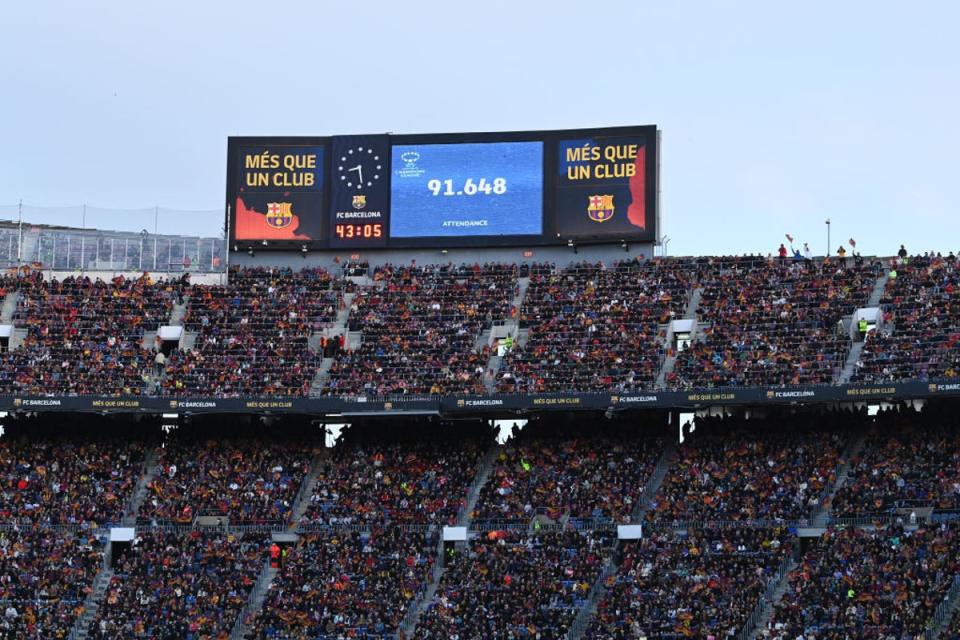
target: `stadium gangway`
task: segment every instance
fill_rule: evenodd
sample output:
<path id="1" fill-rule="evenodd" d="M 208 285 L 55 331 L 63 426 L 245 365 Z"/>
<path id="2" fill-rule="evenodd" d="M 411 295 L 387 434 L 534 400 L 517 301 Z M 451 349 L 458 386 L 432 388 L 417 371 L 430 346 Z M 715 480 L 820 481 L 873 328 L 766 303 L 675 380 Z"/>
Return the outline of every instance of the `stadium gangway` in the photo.
<path id="1" fill-rule="evenodd" d="M 790 544 L 791 548 L 791 553 L 778 567 L 775 573 L 768 581 L 765 589 L 753 611 L 745 623 L 739 636 L 739 640 L 749 640 L 756 635 L 756 626 L 761 618 L 772 597 L 780 583 L 789 571 L 793 563 L 793 559 L 799 552 L 799 546 L 795 537 Z"/>

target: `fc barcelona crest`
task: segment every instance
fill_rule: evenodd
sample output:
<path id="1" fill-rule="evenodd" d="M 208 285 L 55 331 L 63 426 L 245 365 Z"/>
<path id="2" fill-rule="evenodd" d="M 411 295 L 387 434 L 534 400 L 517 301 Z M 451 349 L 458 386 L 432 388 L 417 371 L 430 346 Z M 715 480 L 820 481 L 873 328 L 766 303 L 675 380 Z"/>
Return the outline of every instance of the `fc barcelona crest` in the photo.
<path id="1" fill-rule="evenodd" d="M 587 212 L 588 216 L 592 221 L 599 222 L 604 222 L 613 218 L 615 210 L 613 201 L 614 195 L 592 195 L 588 197 L 588 207 Z"/>
<path id="2" fill-rule="evenodd" d="M 361 209 L 365 208 L 366 204 L 366 195 L 352 195 L 352 205 L 354 209 Z"/>
<path id="3" fill-rule="evenodd" d="M 293 214 L 291 210 L 292 203 L 268 203 L 267 208 L 266 221 L 269 226 L 276 229 L 282 229 L 290 225 L 293 220 Z"/>

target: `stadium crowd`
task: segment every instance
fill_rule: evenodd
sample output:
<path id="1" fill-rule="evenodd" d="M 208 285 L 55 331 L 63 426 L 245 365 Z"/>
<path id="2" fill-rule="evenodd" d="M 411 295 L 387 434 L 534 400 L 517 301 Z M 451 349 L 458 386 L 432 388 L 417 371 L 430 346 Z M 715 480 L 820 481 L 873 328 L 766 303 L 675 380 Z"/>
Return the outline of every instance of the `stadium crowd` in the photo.
<path id="1" fill-rule="evenodd" d="M 303 396 L 308 393 L 320 363 L 320 356 L 307 346 L 311 335 L 324 329 L 333 322 L 343 303 L 342 291 L 348 284 L 320 268 L 295 271 L 288 268 L 249 267 L 230 271 L 230 286 L 196 285 L 191 288 L 183 323 L 185 330 L 198 333 L 192 350 L 176 349 L 166 360 L 166 370 L 162 382 L 162 392 L 166 395 L 179 396 L 197 394 L 231 397 L 242 395 L 262 395 Z"/>
<path id="2" fill-rule="evenodd" d="M 587 640 L 626 640 L 636 638 L 706 638 L 737 637 L 792 547 L 790 535 L 779 529 L 732 529 L 698 530 L 685 533 L 655 531 L 636 541 L 624 541 L 620 550 L 618 571 L 606 581 L 607 591 L 598 606 L 596 616 L 583 637 Z"/>
<path id="3" fill-rule="evenodd" d="M 821 504 L 824 493 L 834 481 L 846 438 L 840 428 L 843 418 L 835 419 L 839 424 L 829 429 L 830 416 L 823 416 L 811 427 L 809 415 L 798 418 L 779 417 L 774 421 L 753 420 L 731 426 L 719 418 L 697 418 L 695 430 L 680 447 L 648 514 L 651 518 L 670 521 L 705 520 L 796 520 L 808 518 Z M 757 429 L 765 428 L 763 438 L 757 438 Z"/>
<path id="4" fill-rule="evenodd" d="M 266 544 L 263 535 L 194 531 L 183 533 L 160 529 L 139 531 L 129 549 L 120 557 L 103 601 L 87 630 L 90 640 L 113 640 L 117 638 L 153 638 L 216 639 L 227 638 L 263 566 Z"/>
<path id="5" fill-rule="evenodd" d="M 868 433 L 862 450 L 851 462 L 846 483 L 836 491 L 832 504 L 833 513 L 838 516 L 868 516 L 901 514 L 906 515 L 919 508 L 930 508 L 940 511 L 960 511 L 960 433 L 955 416 L 940 415 L 933 421 L 918 423 L 914 411 L 899 412 L 889 411 L 881 419 Z"/>
<path id="6" fill-rule="evenodd" d="M 247 639 L 308 640 L 318 638 L 394 638 L 411 601 L 424 586 L 437 556 L 436 534 L 409 532 L 397 527 L 383 529 L 375 528 L 369 533 L 345 530 L 305 534 L 283 559 L 280 573 L 272 584 L 261 611 L 249 621 Z"/>
<path id="7" fill-rule="evenodd" d="M 572 622 L 600 573 L 612 543 L 610 535 L 601 532 L 579 533 L 574 531 L 530 533 L 523 532 L 491 531 L 470 541 L 466 549 L 449 558 L 439 588 L 420 619 L 415 636 L 423 640 L 455 640 L 531 638 L 550 640 L 565 638 Z"/>
<path id="8" fill-rule="evenodd" d="M 921 637 L 933 613 L 960 568 L 957 528 L 944 525 L 911 531 L 895 526 L 867 529 L 853 528 L 826 531 L 803 557 L 799 566 L 790 574 L 787 592 L 776 606 L 771 620 L 759 636 L 773 640 L 789 640 L 811 636 L 828 639 L 854 637 L 864 640 Z"/>
<path id="9" fill-rule="evenodd" d="M 840 325 L 841 319 L 866 303 L 878 276 L 878 265 L 845 265 L 842 260 L 823 262 L 740 258 L 715 260 L 699 267 L 698 286 L 703 287 L 697 314 L 704 336 L 679 353 L 673 370 L 667 378 L 667 384 L 673 388 L 816 384 L 830 383 L 841 369 L 850 345 L 849 337 Z"/>
<path id="10" fill-rule="evenodd" d="M 139 522 L 191 524 L 197 516 L 223 516 L 232 524 L 285 523 L 291 514 L 292 505 L 309 470 L 313 442 L 307 438 L 292 438 L 258 436 L 253 433 L 235 433 L 221 432 L 217 438 L 208 434 L 194 436 L 190 434 L 168 438 L 161 448 L 157 473 L 148 486 L 148 494 L 140 510 Z"/>
<path id="11" fill-rule="evenodd" d="M 382 428 L 372 425 L 344 433 L 331 455 L 323 461 L 308 509 L 302 520 L 303 524 L 328 525 L 403 523 L 426 523 L 453 524 L 460 511 L 465 507 L 468 489 L 477 471 L 481 457 L 492 442 L 489 426 L 471 429 L 468 425 L 454 430 L 440 426 L 414 424 L 399 430 L 393 427 Z"/>
<path id="12" fill-rule="evenodd" d="M 947 259 L 940 256 L 926 255 L 895 260 L 890 268 L 888 280 L 881 301 L 882 315 L 879 329 L 870 333 L 857 364 L 854 380 L 871 383 L 913 379 L 925 380 L 960 377 L 960 271 L 952 254 Z"/>
<path id="13" fill-rule="evenodd" d="M 371 276 L 374 284 L 358 290 L 350 308 L 349 329 L 362 332 L 362 343 L 355 349 L 343 352 L 333 364 L 324 392 L 328 395 L 357 395 L 482 393 L 490 350 L 488 345 L 477 345 L 482 331 L 513 315 L 512 301 L 517 293 L 517 265 L 492 263 L 468 265 L 395 266 L 389 264 L 376 267 Z"/>
<path id="14" fill-rule="evenodd" d="M 578 263 L 561 269 L 549 263 L 530 266 L 530 281 L 520 313 L 520 328 L 530 331 L 525 341 L 505 356 L 497 377 L 497 387 L 500 392 L 525 393 L 560 391 L 632 390 L 651 387 L 657 376 L 665 353 L 660 325 L 683 315 L 692 287 L 692 273 L 687 262 L 628 260 L 608 267 L 601 263 Z"/>
<path id="15" fill-rule="evenodd" d="M 538 515 L 547 524 L 565 521 L 571 518 L 623 522 L 629 520 L 638 505 L 639 497 L 652 474 L 664 446 L 664 440 L 651 433 L 644 434 L 611 422 L 600 429 L 594 425 L 578 424 L 562 426 L 552 421 L 532 421 L 499 451 L 488 480 L 482 489 L 473 515 L 474 519 L 524 520 L 528 522 Z"/>
<path id="16" fill-rule="evenodd" d="M 46 280 L 38 271 L 17 280 L 18 299 L 13 319 L 15 326 L 27 328 L 26 336 L 17 348 L 5 351 L 0 358 L 0 393 L 14 394 L 113 395 L 140 395 L 145 389 L 144 376 L 151 376 L 155 355 L 142 344 L 144 332 L 153 331 L 168 318 L 179 290 L 179 281 L 154 283 L 147 274 L 135 281 L 119 276 L 108 282 L 78 276 Z"/>
<path id="17" fill-rule="evenodd" d="M 84 603 L 95 576 L 103 561 L 103 547 L 95 536 L 82 532 L 58 531 L 42 527 L 29 527 L 0 529 L 0 640 L 44 639 L 65 640 L 70 634 L 78 618 L 84 609 Z"/>
<path id="18" fill-rule="evenodd" d="M 120 523 L 124 517 L 126 504 L 141 473 L 146 447 L 143 442 L 133 439 L 126 440 L 104 434 L 87 434 L 83 436 L 43 436 L 24 434 L 0 439 L 0 521 L 26 524 L 61 525 Z"/>

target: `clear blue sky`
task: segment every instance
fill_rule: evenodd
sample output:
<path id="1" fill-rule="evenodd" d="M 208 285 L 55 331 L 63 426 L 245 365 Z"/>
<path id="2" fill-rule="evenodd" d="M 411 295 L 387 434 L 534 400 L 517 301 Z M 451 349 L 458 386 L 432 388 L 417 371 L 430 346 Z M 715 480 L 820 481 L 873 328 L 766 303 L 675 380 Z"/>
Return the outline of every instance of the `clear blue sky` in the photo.
<path id="1" fill-rule="evenodd" d="M 89 205 L 123 208 L 219 209 L 223 204 L 226 136 L 537 129 L 656 123 L 663 129 L 662 190 L 664 232 L 671 237 L 670 254 L 770 252 L 788 232 L 823 253 L 826 217 L 833 219 L 833 247 L 853 235 L 864 253 L 893 253 L 902 241 L 912 250 L 960 250 L 960 180 L 958 176 L 960 93 L 960 6 L 955 2 L 818 2 L 790 5 L 767 2 L 438 2 L 248 2 L 244 1 L 88 2 L 4 2 L 0 11 L 0 204 Z M 183 216 L 184 225 L 220 226 L 219 216 Z M 152 225 L 151 213 L 132 218 Z"/>

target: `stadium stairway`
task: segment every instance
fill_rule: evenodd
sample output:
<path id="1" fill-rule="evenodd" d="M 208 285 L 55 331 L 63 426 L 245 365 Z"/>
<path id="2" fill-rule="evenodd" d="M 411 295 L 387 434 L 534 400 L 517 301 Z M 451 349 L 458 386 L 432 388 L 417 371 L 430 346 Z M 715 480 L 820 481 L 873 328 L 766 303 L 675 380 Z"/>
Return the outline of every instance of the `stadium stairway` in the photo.
<path id="1" fill-rule="evenodd" d="M 457 526 L 469 526 L 472 518 L 472 514 L 479 499 L 481 491 L 488 479 L 493 468 L 494 463 L 500 451 L 500 446 L 494 443 L 490 447 L 485 453 L 479 464 L 473 480 L 468 490 L 466 504 L 459 510 L 457 518 Z"/>
<path id="2" fill-rule="evenodd" d="M 172 309 L 168 322 L 169 326 L 182 326 L 187 307 L 189 300 L 189 296 L 185 295 L 182 303 L 175 303 Z"/>
<path id="3" fill-rule="evenodd" d="M 636 523 L 643 522 L 644 515 L 650 509 L 653 500 L 673 464 L 677 450 L 677 444 L 670 440 L 665 446 L 658 461 L 653 473 L 647 482 L 637 501 L 632 514 L 632 521 Z"/>
<path id="4" fill-rule="evenodd" d="M 618 566 L 614 559 L 619 551 L 619 541 L 617 541 L 610 556 L 605 563 L 599 577 L 592 586 L 586 601 L 576 615 L 566 636 L 566 640 L 580 640 L 588 628 L 600 602 L 606 594 L 606 584 L 608 579 L 616 574 Z"/>
<path id="5" fill-rule="evenodd" d="M 148 487 L 155 477 L 159 467 L 159 456 L 156 448 L 150 448 L 147 452 L 142 468 L 140 477 L 125 507 L 125 514 L 123 520 L 123 526 L 135 526 L 138 513 L 148 493 Z"/>
<path id="6" fill-rule="evenodd" d="M 441 539 L 439 546 L 437 560 L 433 568 L 430 581 L 422 593 L 412 601 L 405 616 L 398 629 L 396 640 L 414 637 L 414 632 L 420 618 L 436 594 L 443 574 L 443 543 Z"/>
<path id="7" fill-rule="evenodd" d="M 12 324 L 14 314 L 16 310 L 20 295 L 19 290 L 12 290 L 5 297 L 2 306 L 0 309 L 0 324 Z"/>
<path id="8" fill-rule="evenodd" d="M 398 630 L 397 638 L 412 638 L 419 620 L 436 593 L 443 575 L 443 543 L 442 539 L 438 542 L 437 561 L 433 569 L 430 581 L 424 590 L 411 604 Z M 471 515 L 479 499 L 482 488 L 486 483 L 493 468 L 494 463 L 500 451 L 500 446 L 494 443 L 488 449 L 478 465 L 474 478 L 468 490 L 466 504 L 459 510 L 456 525 L 469 528 L 472 519 Z"/>
<path id="9" fill-rule="evenodd" d="M 333 324 L 322 331 L 313 333 L 308 340 L 308 348 L 319 354 L 321 338 L 344 335 L 347 348 L 355 348 L 350 336 L 348 328 L 349 315 L 352 302 L 356 295 L 355 293 L 345 293 L 343 297 L 344 303 L 343 308 L 339 310 L 336 318 Z M 336 358 L 324 357 L 311 383 L 309 393 L 310 397 L 319 397 L 329 378 L 329 372 Z"/>
<path id="10" fill-rule="evenodd" d="M 955 575 L 951 586 L 946 596 L 938 606 L 933 615 L 929 625 L 929 629 L 925 632 L 924 640 L 936 640 L 943 637 L 945 632 L 949 627 L 960 608 L 960 575 Z"/>
<path id="11" fill-rule="evenodd" d="M 266 560 L 258 578 L 251 591 L 246 604 L 238 616 L 230 635 L 230 640 L 243 640 L 249 630 L 245 622 L 260 611 L 275 577 L 279 570 L 270 566 L 270 561 Z"/>
<path id="12" fill-rule="evenodd" d="M 258 613 L 261 609 L 278 570 L 270 566 L 270 562 L 266 561 L 263 566 L 255 584 L 251 591 L 246 604 L 235 622 L 230 636 L 231 640 L 243 640 L 248 631 L 246 622 Z M 290 527 L 294 529 L 309 507 L 323 461 L 323 452 L 316 452 L 311 460 L 310 471 L 304 479 L 291 510 Z M 297 536 L 292 532 L 284 535 L 295 540 Z"/>
<path id="13" fill-rule="evenodd" d="M 851 380 L 861 356 L 866 341 L 862 340 L 853 341 L 845 359 L 844 366 L 837 378 L 835 382 L 838 384 L 847 384 Z M 884 272 L 876 281 L 873 289 L 866 304 L 867 308 L 879 307 L 882 296 L 889 278 L 888 272 Z M 854 322 L 851 316 L 849 323 Z"/>
<path id="14" fill-rule="evenodd" d="M 517 292 L 511 303 L 512 308 L 516 310 L 515 316 L 506 320 L 503 326 L 507 334 L 513 336 L 515 346 L 521 346 L 530 331 L 526 329 L 521 329 L 519 323 L 520 313 L 530 282 L 530 277 L 519 277 Z M 496 349 L 493 349 L 484 374 L 484 382 L 487 392 L 492 394 L 496 392 L 496 386 L 497 374 L 502 363 L 502 357 L 497 354 Z M 478 341 L 478 346 L 482 346 Z"/>
<path id="15" fill-rule="evenodd" d="M 323 453 L 317 451 L 312 458 L 310 464 L 310 470 L 303 482 L 291 509 L 291 517 L 290 521 L 294 526 L 302 519 L 310 505 L 312 496 L 317 484 L 320 471 L 323 464 Z"/>
<path id="16" fill-rule="evenodd" d="M 109 559 L 105 559 L 104 567 L 95 576 L 92 589 L 85 600 L 82 613 L 78 618 L 69 636 L 69 640 L 85 640 L 88 636 L 88 630 L 91 623 L 95 620 L 98 609 L 102 602 L 114 573 L 112 569 L 108 567 Z"/>
<path id="17" fill-rule="evenodd" d="M 886 285 L 889 280 L 889 272 L 885 270 L 883 274 L 878 278 L 867 302 L 867 307 L 879 307 Z"/>
<path id="18" fill-rule="evenodd" d="M 865 343 L 863 340 L 852 342 L 849 350 L 847 354 L 843 368 L 834 383 L 841 384 L 845 384 L 849 382 L 855 372 L 858 361 L 859 362 Z"/>
<path id="19" fill-rule="evenodd" d="M 794 557 L 790 557 L 781 565 L 758 604 L 753 615 L 747 620 L 739 636 L 739 640 L 749 640 L 757 635 L 757 632 L 767 626 L 773 615 L 777 603 L 781 601 L 788 588 L 790 573 L 799 565 Z"/>
<path id="20" fill-rule="evenodd" d="M 817 528 L 822 528 L 827 526 L 830 516 L 830 505 L 835 494 L 844 485 L 848 478 L 851 462 L 860 452 L 865 444 L 866 436 L 863 432 L 856 432 L 848 443 L 841 455 L 841 463 L 837 471 L 837 476 L 835 482 L 825 493 L 821 499 L 820 505 L 812 519 L 812 527 Z"/>
<path id="21" fill-rule="evenodd" d="M 606 594 L 606 581 L 618 571 L 618 564 L 615 559 L 618 555 L 620 541 L 614 545 L 613 552 L 604 565 L 600 575 L 592 586 L 586 601 L 577 614 L 573 621 L 566 637 L 567 640 L 579 640 L 587 630 L 600 602 Z M 650 507 L 653 498 L 657 493 L 673 463 L 677 445 L 671 441 L 666 444 L 652 475 L 648 480 L 635 505 L 631 518 L 633 522 L 638 523 L 643 521 L 644 514 Z"/>
<path id="22" fill-rule="evenodd" d="M 672 373 L 676 362 L 677 356 L 676 351 L 671 348 L 673 340 L 671 326 L 668 324 L 661 342 L 663 352 L 667 354 L 662 364 L 657 378 L 655 382 L 655 389 L 662 389 L 666 388 L 666 377 Z M 696 287 L 693 291 L 684 312 L 683 319 L 697 320 L 697 312 L 703 291 L 703 287 Z M 694 329 L 690 339 L 696 339 L 697 329 L 696 323 Z"/>

